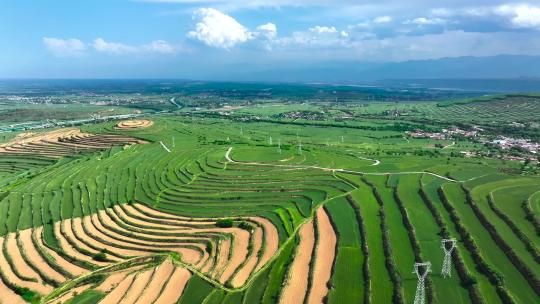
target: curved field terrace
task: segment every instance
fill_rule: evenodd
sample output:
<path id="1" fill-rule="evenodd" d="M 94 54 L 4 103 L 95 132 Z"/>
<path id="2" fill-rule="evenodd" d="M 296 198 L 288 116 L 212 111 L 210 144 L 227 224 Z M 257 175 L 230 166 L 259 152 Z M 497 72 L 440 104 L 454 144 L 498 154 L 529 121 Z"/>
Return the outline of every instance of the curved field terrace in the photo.
<path id="1" fill-rule="evenodd" d="M 499 158 L 462 157 L 460 149 L 484 149 L 477 143 L 457 140 L 436 146 L 429 139 L 405 138 L 402 126 L 377 122 L 367 128 L 282 121 L 235 119 L 205 115 L 164 115 L 146 119 L 103 121 L 81 126 L 14 135 L 0 145 L 0 303 L 227 303 L 238 304 L 267 303 L 414 303 L 418 277 L 412 271 L 416 262 L 430 262 L 432 269 L 425 281 L 426 303 L 539 303 L 540 296 L 539 177 L 533 174 L 518 173 L 523 164 Z M 456 247 L 451 256 L 450 276 L 443 276 L 444 253 L 440 245 L 443 239 L 456 239 Z"/>

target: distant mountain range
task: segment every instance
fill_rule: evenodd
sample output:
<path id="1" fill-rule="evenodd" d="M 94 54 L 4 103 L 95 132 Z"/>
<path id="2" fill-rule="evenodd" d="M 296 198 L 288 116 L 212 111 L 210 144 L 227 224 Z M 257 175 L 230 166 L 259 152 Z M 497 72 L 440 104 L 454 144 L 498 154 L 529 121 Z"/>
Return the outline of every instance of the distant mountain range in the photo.
<path id="1" fill-rule="evenodd" d="M 285 69 L 262 68 L 257 71 L 237 75 L 229 73 L 229 77 L 244 81 L 314 82 L 354 84 L 358 83 L 388 85 L 406 84 L 445 88 L 474 90 L 517 91 L 540 91 L 540 56 L 526 56 L 502 55 L 490 57 L 463 57 L 381 63 L 352 62 L 328 62 L 320 64 L 296 66 Z M 476 79 L 467 85 L 466 81 L 470 79 Z M 503 88 L 497 89 L 501 84 Z M 508 79 L 513 79 L 509 84 Z M 490 88 L 484 88 L 487 84 Z M 454 80 L 449 82 L 448 79 Z"/>

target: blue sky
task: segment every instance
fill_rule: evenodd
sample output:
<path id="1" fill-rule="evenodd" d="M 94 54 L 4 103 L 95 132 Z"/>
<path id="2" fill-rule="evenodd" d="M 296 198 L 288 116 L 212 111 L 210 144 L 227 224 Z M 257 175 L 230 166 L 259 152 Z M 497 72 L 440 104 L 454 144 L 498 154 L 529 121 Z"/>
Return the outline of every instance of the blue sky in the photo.
<path id="1" fill-rule="evenodd" d="M 540 1 L 458 0 L 376 0 L 256 0 L 252 1 L 240 0 L 88 0 L 84 1 L 62 0 L 39 1 L 17 0 L 0 3 L 0 78 L 34 78 L 177 78 L 206 79 L 216 75 L 280 68 L 324 65 L 330 62 L 388 62 L 466 56 L 491 56 L 503 54 L 522 55 L 540 55 Z"/>

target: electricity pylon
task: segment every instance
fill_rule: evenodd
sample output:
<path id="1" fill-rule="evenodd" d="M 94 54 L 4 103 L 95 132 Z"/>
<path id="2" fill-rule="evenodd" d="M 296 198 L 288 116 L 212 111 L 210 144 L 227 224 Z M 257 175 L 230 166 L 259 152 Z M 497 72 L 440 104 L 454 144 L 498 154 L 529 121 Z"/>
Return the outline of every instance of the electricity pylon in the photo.
<path id="1" fill-rule="evenodd" d="M 453 239 L 443 239 L 441 242 L 441 246 L 444 251 L 445 254 L 441 273 L 444 278 L 451 277 L 451 268 L 452 258 L 451 260 L 452 253 L 456 247 L 456 243 L 457 243 L 456 239 L 452 238 Z"/>
<path id="2" fill-rule="evenodd" d="M 427 276 L 431 271 L 431 263 L 429 262 L 426 262 L 422 263 L 415 263 L 413 273 L 416 273 L 418 280 L 416 291 L 415 295 L 414 304 L 425 304 L 425 280 Z"/>

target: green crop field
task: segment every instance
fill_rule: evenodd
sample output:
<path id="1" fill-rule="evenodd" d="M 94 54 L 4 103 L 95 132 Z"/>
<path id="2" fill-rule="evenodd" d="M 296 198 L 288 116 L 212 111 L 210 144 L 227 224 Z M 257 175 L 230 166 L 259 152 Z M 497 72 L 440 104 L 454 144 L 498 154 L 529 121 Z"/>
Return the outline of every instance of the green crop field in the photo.
<path id="1" fill-rule="evenodd" d="M 131 122 L 112 120 L 72 127 L 36 131 L 30 134 L 0 132 L 0 303 L 413 303 L 419 278 L 413 272 L 415 263 L 430 262 L 431 268 L 425 279 L 425 296 L 428 303 L 540 303 L 540 179 L 535 160 L 522 162 L 488 153 L 493 149 L 477 140 L 464 138 L 439 140 L 408 137 L 405 132 L 420 128 L 435 131 L 462 118 L 464 124 L 479 125 L 494 133 L 496 123 L 538 123 L 537 97 L 515 96 L 450 103 L 428 102 L 355 104 L 260 102 L 219 115 L 214 111 L 189 112 L 184 110 L 149 115 Z M 449 256 L 450 276 L 442 272 L 445 256 L 442 239 L 455 239 L 456 247 Z M 293 112 L 325 114 L 317 119 L 287 117 Z M 353 117 L 350 122 L 338 118 L 345 111 Z M 81 117 L 82 107 L 65 110 Z M 386 112 L 399 110 L 401 114 L 390 119 Z M 464 150 L 477 152 L 471 157 L 463 157 Z M 128 113 L 132 110 L 121 109 L 114 113 Z"/>

